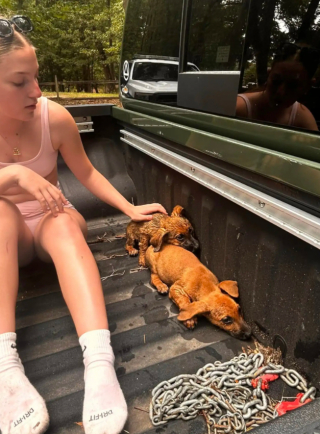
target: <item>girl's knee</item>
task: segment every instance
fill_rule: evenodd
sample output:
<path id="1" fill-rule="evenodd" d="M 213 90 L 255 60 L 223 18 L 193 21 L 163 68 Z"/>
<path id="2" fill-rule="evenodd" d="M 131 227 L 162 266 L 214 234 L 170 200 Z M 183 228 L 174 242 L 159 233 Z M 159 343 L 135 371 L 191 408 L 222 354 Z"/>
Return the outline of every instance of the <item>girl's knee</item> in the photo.
<path id="1" fill-rule="evenodd" d="M 59 213 L 57 217 L 50 215 L 46 216 L 44 220 L 39 224 L 39 228 L 37 228 L 36 235 L 37 237 L 37 233 L 41 236 L 44 234 L 56 240 L 70 240 L 78 236 L 83 236 L 81 229 L 78 222 L 70 215 L 65 212 L 63 213 Z"/>
<path id="2" fill-rule="evenodd" d="M 40 223 L 37 228 L 34 235 L 36 253 L 40 259 L 46 262 L 50 262 L 54 261 L 54 257 L 51 255 L 56 255 L 61 253 L 61 249 L 65 250 L 67 247 L 78 248 L 82 243 L 86 243 L 84 236 L 79 224 L 72 216 L 67 213 L 59 213 L 57 217 L 50 215 L 46 216 Z"/>

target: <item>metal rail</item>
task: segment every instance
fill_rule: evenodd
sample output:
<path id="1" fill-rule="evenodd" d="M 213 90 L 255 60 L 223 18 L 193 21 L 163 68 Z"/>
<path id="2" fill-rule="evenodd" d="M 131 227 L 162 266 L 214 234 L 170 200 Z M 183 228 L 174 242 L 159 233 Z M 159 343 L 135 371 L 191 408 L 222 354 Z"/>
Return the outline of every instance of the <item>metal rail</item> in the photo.
<path id="1" fill-rule="evenodd" d="M 242 207 L 310 244 L 320 249 L 320 219 L 306 212 L 294 207 L 246 185 L 206 167 L 194 162 L 171 151 L 161 147 L 150 141 L 142 138 L 137 135 L 125 130 L 120 130 L 123 135 L 122 141 L 188 177 Z"/>

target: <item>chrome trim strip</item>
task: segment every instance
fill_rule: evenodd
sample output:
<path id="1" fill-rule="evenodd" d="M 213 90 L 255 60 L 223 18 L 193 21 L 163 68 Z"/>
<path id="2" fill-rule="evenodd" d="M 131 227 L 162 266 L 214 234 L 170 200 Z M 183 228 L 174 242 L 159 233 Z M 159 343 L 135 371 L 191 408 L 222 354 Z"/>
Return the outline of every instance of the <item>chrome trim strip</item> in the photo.
<path id="1" fill-rule="evenodd" d="M 93 125 L 93 121 L 89 122 L 77 122 L 76 124 L 79 126 L 89 126 Z"/>
<path id="2" fill-rule="evenodd" d="M 123 135 L 122 141 L 152 157 L 164 164 L 188 177 L 242 207 L 257 215 L 319 249 L 320 249 L 320 218 L 314 216 L 293 206 L 292 206 L 270 196 L 213 170 L 203 166 L 140 137 L 125 130 L 120 131 Z"/>
<path id="3" fill-rule="evenodd" d="M 80 135 L 81 134 L 84 133 L 89 133 L 94 132 L 94 129 L 91 129 L 87 130 L 79 130 Z"/>

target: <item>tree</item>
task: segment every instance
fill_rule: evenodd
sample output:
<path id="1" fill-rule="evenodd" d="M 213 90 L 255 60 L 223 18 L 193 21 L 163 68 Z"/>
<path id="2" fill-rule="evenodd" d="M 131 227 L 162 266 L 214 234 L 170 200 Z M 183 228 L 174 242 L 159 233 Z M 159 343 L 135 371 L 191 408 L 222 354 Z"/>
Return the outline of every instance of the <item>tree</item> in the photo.
<path id="1" fill-rule="evenodd" d="M 307 39 L 308 35 L 309 32 L 314 23 L 316 15 L 316 12 L 319 6 L 319 0 L 311 0 L 311 1 L 305 14 L 302 19 L 302 22 L 300 27 L 297 32 L 297 36 L 296 37 L 297 41 L 304 41 Z"/>
<path id="2" fill-rule="evenodd" d="M 318 22 L 320 15 L 319 5 L 320 0 L 252 0 L 251 5 L 248 23 L 248 29 L 246 39 L 246 45 L 249 50 L 252 47 L 256 64 L 258 84 L 263 85 L 267 79 L 268 69 L 276 52 L 282 44 L 286 42 L 297 43 L 308 46 L 320 48 L 320 35 Z"/>
<path id="3" fill-rule="evenodd" d="M 1 0 L 0 13 L 8 16 L 18 14 L 28 15 L 34 23 L 35 30 L 30 34 L 30 38 L 36 47 L 40 66 L 41 81 L 53 81 L 56 74 L 60 79 L 71 80 L 85 80 L 102 79 L 113 80 L 117 79 L 124 19 L 123 0 L 80 0 L 76 2 L 72 0 Z"/>

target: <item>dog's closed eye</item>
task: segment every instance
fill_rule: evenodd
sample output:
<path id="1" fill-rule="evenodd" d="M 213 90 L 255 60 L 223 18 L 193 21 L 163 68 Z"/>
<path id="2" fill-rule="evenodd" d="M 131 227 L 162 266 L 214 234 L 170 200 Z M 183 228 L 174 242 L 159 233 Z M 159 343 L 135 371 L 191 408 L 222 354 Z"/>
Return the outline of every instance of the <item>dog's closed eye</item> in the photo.
<path id="1" fill-rule="evenodd" d="M 231 316 L 227 316 L 223 318 L 222 317 L 221 322 L 222 322 L 226 325 L 229 325 L 233 323 L 233 318 L 229 317 Z"/>
<path id="2" fill-rule="evenodd" d="M 180 234 L 176 236 L 176 239 L 179 241 L 185 240 L 183 239 L 185 238 L 183 234 Z"/>

